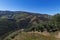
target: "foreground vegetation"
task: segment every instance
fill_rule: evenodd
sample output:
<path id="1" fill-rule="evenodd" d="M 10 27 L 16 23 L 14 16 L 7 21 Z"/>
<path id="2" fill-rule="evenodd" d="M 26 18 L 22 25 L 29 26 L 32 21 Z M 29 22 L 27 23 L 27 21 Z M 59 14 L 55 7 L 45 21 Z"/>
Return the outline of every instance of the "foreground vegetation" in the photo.
<path id="1" fill-rule="evenodd" d="M 11 34 L 8 36 L 6 36 L 8 37 L 3 40 L 60 40 L 60 39 L 58 39 L 52 36 L 53 35 L 49 36 L 47 35 L 45 36 L 43 35 L 38 32 L 21 32 L 19 33 L 14 35 L 14 32 L 13 35 Z"/>

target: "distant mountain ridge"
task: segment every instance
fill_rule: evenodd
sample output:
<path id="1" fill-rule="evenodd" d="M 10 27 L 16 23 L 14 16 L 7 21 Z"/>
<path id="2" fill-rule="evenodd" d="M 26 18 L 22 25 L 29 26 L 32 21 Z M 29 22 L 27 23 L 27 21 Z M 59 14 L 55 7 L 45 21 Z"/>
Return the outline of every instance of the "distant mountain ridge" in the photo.
<path id="1" fill-rule="evenodd" d="M 52 16 L 47 14 L 35 13 L 30 12 L 20 11 L 0 11 L 0 16 L 5 15 L 9 15 L 20 14 L 27 14 L 31 15 L 42 16 L 48 16 L 46 17 L 50 16 Z"/>

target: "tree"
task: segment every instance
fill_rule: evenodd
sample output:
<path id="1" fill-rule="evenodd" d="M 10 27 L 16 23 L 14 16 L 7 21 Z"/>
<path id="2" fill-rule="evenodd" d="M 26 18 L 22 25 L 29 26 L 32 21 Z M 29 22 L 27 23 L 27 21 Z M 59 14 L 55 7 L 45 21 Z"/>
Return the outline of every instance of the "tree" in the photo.
<path id="1" fill-rule="evenodd" d="M 55 24 L 56 26 L 57 24 L 57 26 L 60 30 L 60 14 L 59 13 L 53 16 Z"/>

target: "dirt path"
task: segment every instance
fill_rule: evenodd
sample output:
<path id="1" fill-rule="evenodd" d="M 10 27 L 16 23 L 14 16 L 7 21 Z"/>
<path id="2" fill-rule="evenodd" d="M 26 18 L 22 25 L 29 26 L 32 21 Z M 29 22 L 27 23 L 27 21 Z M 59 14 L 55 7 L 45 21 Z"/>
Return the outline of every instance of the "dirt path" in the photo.
<path id="1" fill-rule="evenodd" d="M 50 32 L 49 34 L 46 30 L 45 32 L 27 32 L 30 33 L 36 33 L 46 36 L 50 36 Z"/>
<path id="2" fill-rule="evenodd" d="M 16 31 L 5 37 L 5 38 L 2 40 L 11 39 L 12 36 L 14 36 L 18 35 L 19 32 L 21 32 L 21 30 L 17 30 L 19 31 Z"/>

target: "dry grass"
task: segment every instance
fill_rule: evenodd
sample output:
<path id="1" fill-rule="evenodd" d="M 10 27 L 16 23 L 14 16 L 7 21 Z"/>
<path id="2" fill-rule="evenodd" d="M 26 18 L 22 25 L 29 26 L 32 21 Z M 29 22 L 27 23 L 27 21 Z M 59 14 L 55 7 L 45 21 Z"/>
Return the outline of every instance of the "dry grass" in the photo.
<path id="1" fill-rule="evenodd" d="M 11 36 L 8 38 L 6 39 L 11 40 L 60 40 L 56 38 L 51 35 L 52 36 L 46 36 L 41 34 L 37 32 L 22 32 L 17 35 L 12 39 Z"/>

